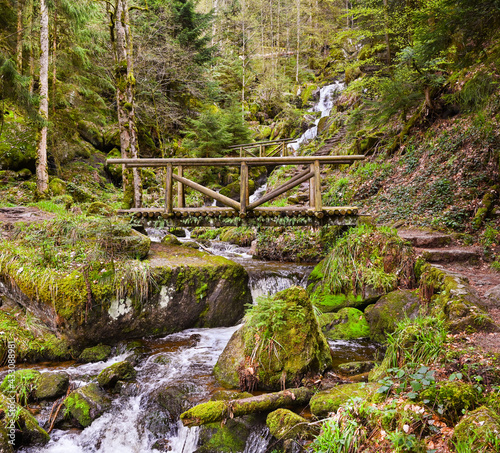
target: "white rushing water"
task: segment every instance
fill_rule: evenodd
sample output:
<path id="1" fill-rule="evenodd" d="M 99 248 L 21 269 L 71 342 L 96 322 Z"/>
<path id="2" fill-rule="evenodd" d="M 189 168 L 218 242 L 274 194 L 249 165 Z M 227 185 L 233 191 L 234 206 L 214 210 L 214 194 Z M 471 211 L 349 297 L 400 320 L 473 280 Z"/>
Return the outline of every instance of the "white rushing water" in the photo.
<path id="1" fill-rule="evenodd" d="M 317 136 L 318 130 L 318 125 L 321 118 L 329 116 L 333 107 L 334 101 L 337 95 L 344 90 L 345 86 L 344 82 L 336 81 L 335 83 L 325 86 L 320 89 L 320 96 L 318 102 L 308 111 L 313 112 L 320 112 L 320 117 L 315 121 L 315 125 L 311 127 L 295 142 L 289 143 L 289 146 L 296 152 L 302 144 L 306 144 Z"/>

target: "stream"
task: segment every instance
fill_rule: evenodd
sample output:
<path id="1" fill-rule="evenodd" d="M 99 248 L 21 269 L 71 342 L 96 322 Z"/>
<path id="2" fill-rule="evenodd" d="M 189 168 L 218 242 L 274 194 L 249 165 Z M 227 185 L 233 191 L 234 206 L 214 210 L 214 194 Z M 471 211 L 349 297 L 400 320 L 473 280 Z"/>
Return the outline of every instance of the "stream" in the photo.
<path id="1" fill-rule="evenodd" d="M 173 420 L 167 410 L 158 403 L 160 392 L 166 389 L 174 389 L 186 397 L 179 402 L 183 411 L 194 405 L 207 400 L 217 391 L 221 389 L 212 374 L 212 369 L 230 338 L 239 326 L 222 328 L 190 329 L 161 338 L 143 340 L 145 353 L 134 363 L 137 374 L 135 382 L 125 384 L 118 395 L 113 400 L 111 408 L 85 429 L 55 430 L 51 432 L 51 439 L 46 446 L 26 448 L 19 450 L 25 453 L 152 453 L 169 451 L 175 453 L 193 453 L 201 446 L 200 433 L 203 428 L 185 428 L 177 417 Z M 248 249 L 216 240 L 202 247 L 212 254 L 224 256 L 243 265 L 249 274 L 249 283 L 254 303 L 262 296 L 271 295 L 295 285 L 305 286 L 313 265 L 253 260 Z M 64 371 L 69 374 L 73 389 L 95 381 L 95 376 L 102 370 L 112 364 L 124 360 L 135 352 L 126 350 L 123 344 L 114 348 L 113 356 L 106 361 L 89 364 L 77 364 L 73 363 L 31 366 L 43 372 Z M 368 359 L 377 351 L 369 344 L 362 341 L 330 341 L 335 364 Z M 252 426 L 243 453 L 264 453 L 270 449 L 272 440 L 269 431 L 262 421 Z M 321 89 L 319 102 L 310 110 L 320 112 L 322 117 L 328 115 L 332 107 L 334 94 L 344 88 L 340 81 Z M 36 407 L 39 424 L 46 429 L 51 406 Z M 293 145 L 294 149 L 316 136 L 317 130 L 315 125 Z M 148 233 L 153 241 L 160 241 L 165 232 L 160 230 L 148 229 Z M 266 189 L 265 185 L 258 188 L 251 201 L 263 195 Z M 182 241 L 193 241 L 188 230 Z"/>

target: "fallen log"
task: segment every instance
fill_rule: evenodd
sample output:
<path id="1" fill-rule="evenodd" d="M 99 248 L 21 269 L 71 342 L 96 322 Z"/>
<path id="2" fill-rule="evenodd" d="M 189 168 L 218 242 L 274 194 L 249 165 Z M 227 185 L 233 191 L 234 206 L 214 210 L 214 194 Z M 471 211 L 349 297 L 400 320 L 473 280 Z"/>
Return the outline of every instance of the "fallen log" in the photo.
<path id="1" fill-rule="evenodd" d="M 297 388 L 240 399 L 227 401 L 211 401 L 197 405 L 180 415 L 180 418 L 184 426 L 195 426 L 222 421 L 227 419 L 259 412 L 270 412 L 279 408 L 297 406 L 303 406 L 307 404 L 313 395 L 313 391 L 304 387 Z"/>

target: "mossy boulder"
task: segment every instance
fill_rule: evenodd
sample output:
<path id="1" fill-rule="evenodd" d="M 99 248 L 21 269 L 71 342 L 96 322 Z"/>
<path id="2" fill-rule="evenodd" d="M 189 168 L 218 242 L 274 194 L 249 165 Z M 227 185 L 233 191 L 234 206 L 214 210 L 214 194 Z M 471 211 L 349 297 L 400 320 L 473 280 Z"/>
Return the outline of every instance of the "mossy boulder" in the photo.
<path id="1" fill-rule="evenodd" d="M 75 184 L 75 183 L 70 182 L 66 184 L 66 192 L 77 202 L 82 203 L 87 202 L 94 201 L 94 196 L 86 187 Z"/>
<path id="2" fill-rule="evenodd" d="M 32 176 L 33 175 L 31 171 L 29 169 L 25 168 L 24 168 L 16 172 L 16 179 L 23 181 L 25 181 L 29 180 Z"/>
<path id="3" fill-rule="evenodd" d="M 466 411 L 476 408 L 480 400 L 481 396 L 478 391 L 473 385 L 460 381 L 452 381 L 450 382 L 445 382 L 437 386 L 426 389 L 420 395 L 420 399 L 425 402 L 429 407 L 436 408 L 440 408 L 440 411 L 444 417 L 448 418 L 451 422 L 456 423 L 461 415 Z"/>
<path id="4" fill-rule="evenodd" d="M 380 384 L 376 383 L 353 383 L 351 384 L 346 384 L 338 385 L 330 389 L 319 392 L 312 397 L 310 402 L 310 406 L 312 414 L 317 417 L 324 417 L 332 412 L 336 412 L 338 408 L 352 398 L 359 398 L 366 400 L 376 399 L 378 396 L 377 390 L 380 388 Z"/>
<path id="5" fill-rule="evenodd" d="M 349 292 L 345 293 L 333 293 L 327 283 L 325 273 L 325 259 L 319 263 L 315 267 L 308 278 L 307 291 L 310 296 L 312 303 L 325 313 L 336 312 L 344 308 L 351 307 L 362 310 L 371 304 L 375 303 L 381 296 L 386 293 L 382 290 L 378 290 L 370 286 L 366 287 L 363 293 L 355 293 Z"/>
<path id="6" fill-rule="evenodd" d="M 478 331 L 498 331 L 498 327 L 486 310 L 482 301 L 475 289 L 471 287 L 467 279 L 461 275 L 444 269 L 435 265 L 426 264 L 422 267 L 421 286 L 427 288 L 427 292 L 434 295 L 431 301 L 431 305 L 433 313 L 439 316 L 444 315 L 450 331 L 455 333 L 465 331 L 469 332 Z"/>
<path id="7" fill-rule="evenodd" d="M 220 240 L 226 242 L 232 243 L 242 247 L 250 246 L 252 242 L 256 237 L 255 231 L 251 228 L 243 227 L 226 227 L 221 230 L 220 236 Z"/>
<path id="8" fill-rule="evenodd" d="M 167 246 L 178 246 L 182 245 L 181 241 L 179 241 L 175 235 L 168 233 L 162 238 L 161 243 Z"/>
<path id="9" fill-rule="evenodd" d="M 66 183 L 62 180 L 58 178 L 51 178 L 50 182 L 49 183 L 49 189 L 51 192 L 53 196 L 61 196 L 66 194 Z"/>
<path id="10" fill-rule="evenodd" d="M 238 201 L 240 200 L 240 181 L 235 181 L 220 189 L 220 194 Z M 251 196 L 255 190 L 255 183 L 253 180 L 249 179 L 248 183 L 249 193 Z M 217 201 L 217 206 L 224 206 L 224 205 Z"/>
<path id="11" fill-rule="evenodd" d="M 266 421 L 266 423 L 272 436 L 279 440 L 296 439 L 298 438 L 303 439 L 308 439 L 312 437 L 312 432 L 306 419 L 287 409 L 278 409 L 268 414 Z"/>
<path id="12" fill-rule="evenodd" d="M 246 323 L 232 337 L 220 357 L 214 369 L 215 376 L 225 387 L 239 387 L 240 377 L 252 375 L 259 388 L 270 390 L 279 389 L 283 384 L 291 388 L 309 373 L 320 373 L 330 366 L 332 362 L 329 346 L 317 322 L 312 305 L 304 289 L 299 287 L 293 287 L 278 293 L 266 301 L 260 301 L 260 314 L 253 318 L 259 324 L 252 324 L 252 318 L 248 316 Z M 281 314 L 277 319 L 273 315 L 277 310 Z M 254 363 L 250 360 L 252 356 L 256 358 Z"/>
<path id="13" fill-rule="evenodd" d="M 147 236 L 131 228 L 129 235 L 119 235 L 109 238 L 110 246 L 117 250 L 119 250 L 121 254 L 127 255 L 133 258 L 141 259 L 145 259 L 148 255 L 151 245 L 151 239 Z"/>
<path id="14" fill-rule="evenodd" d="M 500 437 L 500 415 L 487 407 L 481 406 L 475 410 L 466 414 L 454 428 L 453 439 L 454 442 L 461 442 L 464 444 L 474 445 L 474 451 L 489 453 L 494 453 L 499 451 L 494 445 L 498 445 L 498 440 Z"/>
<path id="15" fill-rule="evenodd" d="M 108 217 L 110 217 L 116 214 L 116 210 L 111 206 L 105 203 L 101 202 L 92 202 L 87 209 L 87 214 L 90 215 L 98 215 Z"/>
<path id="16" fill-rule="evenodd" d="M 415 317 L 418 313 L 420 305 L 420 299 L 415 291 L 403 290 L 398 290 L 389 293 L 378 300 L 376 304 L 370 306 L 365 310 L 365 314 L 370 330 L 370 338 L 375 341 L 385 342 L 387 333 L 391 333 L 395 330 L 397 323 L 406 317 L 410 318 Z"/>
<path id="17" fill-rule="evenodd" d="M 0 420 L 0 428 L 9 432 L 8 425 L 10 423 L 9 416 L 10 413 L 15 413 L 16 415 L 15 427 L 16 431 L 15 442 L 15 448 L 31 445 L 41 445 L 45 444 L 49 441 L 50 437 L 45 430 L 41 428 L 36 420 L 30 412 L 24 408 L 13 402 L 6 396 L 2 393 L 0 393 L 0 412 L 7 415 Z"/>
<path id="18" fill-rule="evenodd" d="M 218 423 L 212 423 L 204 425 L 200 427 L 199 446 L 194 453 L 231 453 L 244 452 L 246 443 L 255 422 L 256 417 L 250 416 L 246 416 L 233 419 L 228 419 L 224 424 Z"/>
<path id="19" fill-rule="evenodd" d="M 354 376 L 369 372 L 371 370 L 375 367 L 376 363 L 372 361 L 358 361 L 356 362 L 351 362 L 340 364 L 337 368 L 339 372 L 344 375 L 350 376 Z"/>
<path id="20" fill-rule="evenodd" d="M 35 398 L 43 400 L 48 400 L 58 398 L 64 395 L 68 389 L 69 383 L 69 377 L 67 373 L 63 372 L 57 372 L 53 373 L 42 373 L 40 377 L 34 394 Z"/>
<path id="21" fill-rule="evenodd" d="M 343 339 L 346 340 L 368 337 L 370 333 L 370 328 L 363 312 L 355 308 L 344 308 L 335 313 L 325 313 L 320 316 L 318 321 L 324 334 L 328 339 L 335 340 Z"/>
<path id="22" fill-rule="evenodd" d="M 110 356 L 112 348 L 108 345 L 100 344 L 99 345 L 84 349 L 78 358 L 78 361 L 84 363 L 89 363 L 103 361 L 107 359 Z"/>
<path id="23" fill-rule="evenodd" d="M 104 388 L 110 388 L 114 387 L 118 380 L 130 380 L 135 378 L 136 372 L 133 366 L 127 361 L 122 361 L 114 364 L 108 367 L 101 371 L 97 378 L 99 385 Z"/>
<path id="24" fill-rule="evenodd" d="M 72 418 L 80 426 L 84 428 L 90 425 L 94 420 L 102 415 L 105 411 L 109 409 L 111 405 L 111 401 L 107 395 L 101 390 L 97 384 L 91 383 L 79 388 L 74 391 L 65 399 L 63 404 L 65 409 L 66 418 Z"/>
<path id="25" fill-rule="evenodd" d="M 106 164 L 105 169 L 111 178 L 116 185 L 122 181 L 122 166 L 120 165 Z M 108 159 L 117 159 L 121 158 L 121 152 L 119 148 L 119 142 L 118 146 L 109 152 L 106 157 Z"/>
<path id="26" fill-rule="evenodd" d="M 5 453 L 13 453 L 14 451 L 13 446 L 10 442 L 9 435 L 8 431 L 0 424 L 0 452 Z"/>

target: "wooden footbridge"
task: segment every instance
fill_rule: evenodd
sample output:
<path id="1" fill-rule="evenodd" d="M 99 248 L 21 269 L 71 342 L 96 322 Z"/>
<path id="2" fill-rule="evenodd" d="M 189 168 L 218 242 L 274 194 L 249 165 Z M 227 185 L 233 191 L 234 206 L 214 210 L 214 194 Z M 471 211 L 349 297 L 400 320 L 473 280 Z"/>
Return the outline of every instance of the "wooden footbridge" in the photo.
<path id="1" fill-rule="evenodd" d="M 165 199 L 163 208 L 137 208 L 118 211 L 122 214 L 129 214 L 144 221 L 160 220 L 164 226 L 196 226 L 259 225 L 263 226 L 296 225 L 355 225 L 357 221 L 358 208 L 350 206 L 326 207 L 322 205 L 321 180 L 320 165 L 330 165 L 351 164 L 355 161 L 364 159 L 363 155 L 329 156 L 278 156 L 268 157 L 185 158 L 149 159 L 145 158 L 129 159 L 108 159 L 107 164 L 120 164 L 130 168 L 146 167 L 151 168 L 165 168 Z M 184 177 L 184 169 L 194 166 L 198 167 L 225 166 L 240 166 L 240 193 L 239 200 L 232 199 Z M 250 202 L 249 179 L 249 167 L 291 165 L 304 166 L 291 179 L 255 201 Z M 263 207 L 262 205 L 309 180 L 309 206 Z M 224 207 L 209 206 L 201 207 L 186 207 L 184 190 L 186 186 L 220 202 Z M 174 182 L 177 183 L 177 203 L 174 207 Z M 244 145 L 239 145 L 240 153 L 243 154 Z"/>

